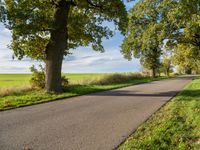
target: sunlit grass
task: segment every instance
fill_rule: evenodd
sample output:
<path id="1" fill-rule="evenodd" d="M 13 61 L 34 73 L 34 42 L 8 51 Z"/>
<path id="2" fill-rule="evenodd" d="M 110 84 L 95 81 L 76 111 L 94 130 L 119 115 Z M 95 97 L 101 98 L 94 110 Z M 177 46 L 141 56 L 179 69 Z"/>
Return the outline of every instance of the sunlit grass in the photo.
<path id="1" fill-rule="evenodd" d="M 177 150 L 200 150 L 200 79 L 197 79 L 187 86 L 183 92 L 182 92 L 171 101 L 165 105 L 162 109 L 155 114 L 145 123 L 138 128 L 119 148 L 119 150 Z"/>

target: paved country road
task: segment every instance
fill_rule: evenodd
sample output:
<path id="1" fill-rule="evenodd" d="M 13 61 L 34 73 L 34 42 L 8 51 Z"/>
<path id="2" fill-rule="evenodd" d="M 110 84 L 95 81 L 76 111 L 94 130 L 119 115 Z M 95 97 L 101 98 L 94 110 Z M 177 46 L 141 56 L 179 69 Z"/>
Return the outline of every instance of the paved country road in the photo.
<path id="1" fill-rule="evenodd" d="M 21 150 L 25 147 L 34 150 L 111 150 L 115 148 L 123 141 L 142 123 L 179 91 L 195 77 L 193 76 L 184 76 L 181 77 L 132 86 L 124 88 L 82 96 L 37 105 L 0 112 L 0 150 Z"/>

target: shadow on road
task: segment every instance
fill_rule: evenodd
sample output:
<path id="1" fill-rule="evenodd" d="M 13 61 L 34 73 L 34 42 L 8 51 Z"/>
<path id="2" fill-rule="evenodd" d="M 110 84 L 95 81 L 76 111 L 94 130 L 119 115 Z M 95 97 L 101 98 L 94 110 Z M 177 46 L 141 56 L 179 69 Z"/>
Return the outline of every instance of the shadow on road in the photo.
<path id="1" fill-rule="evenodd" d="M 123 91 L 118 90 L 117 91 L 97 93 L 91 94 L 89 95 L 96 96 L 128 96 L 145 97 L 169 97 L 174 96 L 178 93 L 181 91 L 171 91 L 156 93 L 142 93 L 136 92 L 134 93 L 129 91 L 121 90 Z M 188 97 L 200 97 L 200 90 L 185 90 L 181 92 L 181 96 Z"/>

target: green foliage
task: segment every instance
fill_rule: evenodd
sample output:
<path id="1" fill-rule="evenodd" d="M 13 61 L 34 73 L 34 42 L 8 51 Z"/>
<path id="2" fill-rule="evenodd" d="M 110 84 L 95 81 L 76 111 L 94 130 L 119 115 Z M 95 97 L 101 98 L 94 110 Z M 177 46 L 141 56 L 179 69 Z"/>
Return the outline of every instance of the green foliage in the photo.
<path id="1" fill-rule="evenodd" d="M 12 42 L 11 47 L 14 51 L 15 56 L 21 59 L 25 56 L 28 56 L 34 59 L 40 59 L 44 60 L 46 58 L 45 54 L 46 46 L 50 41 L 51 33 L 56 27 L 54 23 L 54 17 L 56 8 L 59 0 L 53 0 L 55 1 L 47 0 L 5 0 L 4 2 L 0 1 L 0 21 L 4 23 L 8 29 L 12 30 Z M 90 0 L 71 0 L 73 1 L 66 0 L 70 6 L 70 11 L 68 16 L 65 16 L 68 18 L 67 27 L 67 34 L 68 40 L 66 41 L 68 44 L 65 50 L 66 56 L 69 52 L 69 49 L 73 49 L 80 46 L 87 46 L 91 43 L 92 48 L 97 51 L 104 51 L 102 44 L 102 38 L 108 38 L 112 36 L 113 31 L 108 27 L 103 25 L 104 21 L 113 21 L 117 28 L 123 33 L 125 32 L 127 23 L 126 10 L 124 5 L 121 0 L 108 0 L 110 1 L 100 0 L 96 1 Z"/>
<path id="2" fill-rule="evenodd" d="M 199 140 L 200 138 L 200 114 L 199 116 L 200 110 L 200 90 L 199 92 L 200 84 L 200 79 L 196 79 L 182 92 L 171 101 L 167 104 L 159 111 L 154 115 L 145 123 L 136 130 L 136 132 L 131 135 L 119 148 L 119 150 L 150 150 L 154 149 L 161 150 L 172 150 L 176 149 L 181 150 L 198 150 L 200 146 Z"/>
<path id="3" fill-rule="evenodd" d="M 145 68 L 150 69 L 154 69 L 154 70 L 160 66 L 161 47 L 162 45 L 163 40 L 159 21 L 159 17 L 160 15 L 155 9 L 157 2 L 158 1 L 151 1 L 146 0 L 142 1 L 139 1 L 132 9 L 129 13 L 129 19 L 127 33 L 124 41 L 121 47 L 122 49 L 121 51 L 125 58 L 129 60 L 133 57 L 140 58 L 141 62 L 141 63 L 144 67 Z"/>
<path id="4" fill-rule="evenodd" d="M 32 76 L 30 80 L 30 85 L 31 83 L 32 87 L 37 88 L 41 88 L 42 90 L 45 86 L 45 69 L 42 65 L 38 66 L 41 68 L 39 69 L 35 68 L 34 64 L 30 69 L 32 73 Z"/>
<path id="5" fill-rule="evenodd" d="M 163 50 L 163 55 L 161 64 L 160 68 L 160 72 L 165 74 L 167 76 L 171 75 L 169 74 L 173 72 L 172 67 L 173 67 L 172 64 L 172 52 L 168 50 Z"/>
<path id="6" fill-rule="evenodd" d="M 200 70 L 200 57 L 199 50 L 195 49 L 197 48 L 191 45 L 179 44 L 175 47 L 173 58 L 173 62 L 174 64 L 179 66 L 179 69 L 183 70 L 180 72 L 186 72 L 188 70 L 192 70 L 196 72 L 197 74 Z"/>
<path id="7" fill-rule="evenodd" d="M 45 81 L 46 77 L 45 72 L 45 68 L 41 65 L 39 65 L 39 69 L 35 68 L 34 64 L 30 69 L 32 73 L 32 76 L 30 80 L 30 83 L 34 89 L 35 88 L 44 89 L 45 87 Z M 62 82 L 62 87 L 64 87 L 68 86 L 69 82 L 68 78 L 64 75 L 63 74 L 61 78 Z"/>
<path id="8" fill-rule="evenodd" d="M 175 57 L 173 58 L 176 65 L 179 65 L 179 68 L 186 68 L 190 67 L 194 70 L 198 70 L 199 66 L 200 38 L 200 13 L 199 8 L 200 4 L 200 0 L 178 0 L 180 1 L 172 0 L 140 0 L 136 5 L 129 13 L 129 19 L 127 37 L 126 37 L 122 46 L 122 52 L 126 58 L 131 59 L 132 56 L 136 57 L 141 58 L 142 64 L 147 68 L 152 68 L 154 63 L 159 61 L 152 58 L 156 58 L 151 51 L 158 47 L 158 55 L 159 53 L 159 47 L 165 46 L 169 49 L 175 49 Z M 192 56 L 187 54 L 187 50 L 189 53 L 193 53 Z M 179 50 L 183 48 L 188 49 L 186 50 Z M 166 65 L 162 64 L 162 68 Z M 159 64 L 155 67 L 158 68 Z"/>
<path id="9" fill-rule="evenodd" d="M 172 70 L 171 59 L 166 57 L 164 58 L 163 58 L 160 69 L 160 71 L 164 73 L 165 75 L 169 76 L 169 73 L 173 71 Z"/>
<path id="10" fill-rule="evenodd" d="M 185 0 L 177 1 L 171 4 L 169 4 L 170 2 L 165 2 L 168 0 L 165 0 L 163 3 L 163 8 L 161 9 L 162 13 L 164 9 L 164 5 L 166 5 L 166 3 L 168 3 L 171 8 L 171 10 L 172 11 L 166 12 L 167 14 L 165 18 L 163 18 L 163 20 L 165 23 L 167 22 L 174 26 L 176 26 L 168 36 L 170 36 L 173 41 L 173 42 L 181 44 L 181 43 L 184 44 L 190 45 L 197 46 L 199 45 L 200 35 L 200 12 L 199 10 L 200 0 L 189 0 L 191 1 Z"/>
<path id="11" fill-rule="evenodd" d="M 184 70 L 180 72 L 187 72 L 187 70 L 193 70 L 198 73 L 200 63 L 199 65 L 200 39 L 200 13 L 199 8 L 200 4 L 200 0 L 194 0 L 186 1 L 188 0 L 174 1 L 168 1 L 166 0 L 161 3 L 162 4 L 162 8 L 158 9 L 163 15 L 164 13 L 162 20 L 163 24 L 167 24 L 171 26 L 173 28 L 169 28 L 170 32 L 169 31 L 168 33 L 166 29 L 166 34 L 165 38 L 169 39 L 166 45 L 176 50 L 175 51 L 175 52 L 173 60 L 174 63 L 179 66 L 179 69 Z M 163 11 L 165 10 L 165 6 L 170 7 L 170 11 Z"/>
<path id="12" fill-rule="evenodd" d="M 69 84 L 69 79 L 64 75 L 62 75 L 61 78 L 61 84 L 63 88 L 67 87 Z"/>

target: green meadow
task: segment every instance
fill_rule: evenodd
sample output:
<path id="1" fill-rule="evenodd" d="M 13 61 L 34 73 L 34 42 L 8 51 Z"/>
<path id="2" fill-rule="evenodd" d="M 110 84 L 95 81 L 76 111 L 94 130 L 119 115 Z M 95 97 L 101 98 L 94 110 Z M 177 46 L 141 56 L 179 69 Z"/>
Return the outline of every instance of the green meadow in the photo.
<path id="1" fill-rule="evenodd" d="M 30 74 L 0 74 L 0 88 L 5 88 L 18 87 L 25 86 L 29 85 L 29 80 L 31 76 Z"/>
<path id="2" fill-rule="evenodd" d="M 0 89 L 6 88 L 21 87 L 25 86 L 29 86 L 30 82 L 29 84 L 29 79 L 31 78 L 31 74 L 0 74 Z M 74 84 L 87 80 L 95 79 L 105 75 L 106 74 L 100 73 L 88 73 L 82 74 L 84 73 L 76 74 L 72 73 L 74 74 L 65 74 L 67 78 L 68 78 L 70 83 Z"/>

